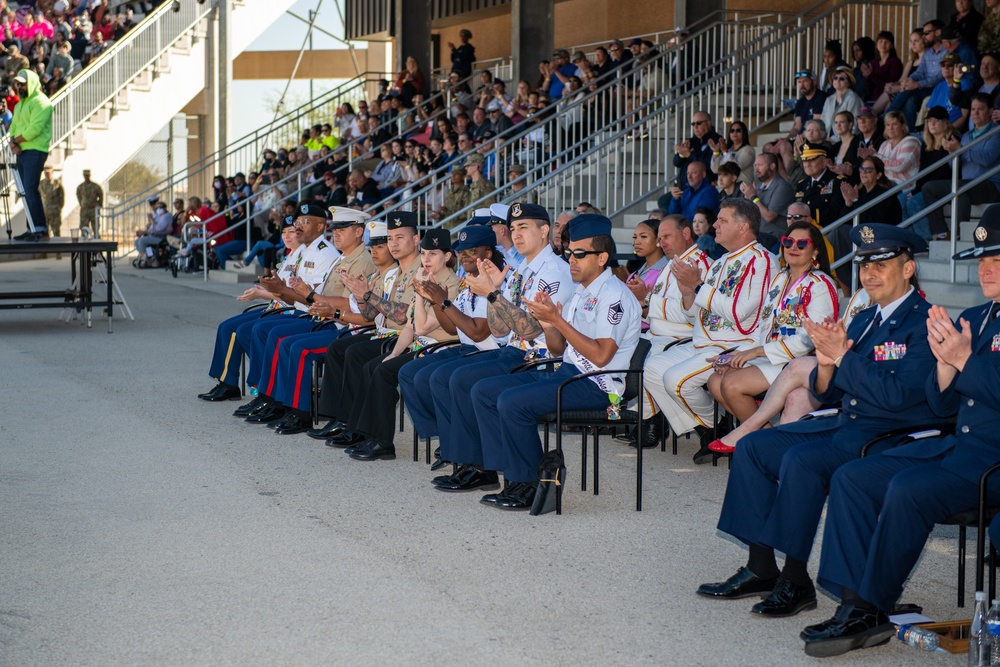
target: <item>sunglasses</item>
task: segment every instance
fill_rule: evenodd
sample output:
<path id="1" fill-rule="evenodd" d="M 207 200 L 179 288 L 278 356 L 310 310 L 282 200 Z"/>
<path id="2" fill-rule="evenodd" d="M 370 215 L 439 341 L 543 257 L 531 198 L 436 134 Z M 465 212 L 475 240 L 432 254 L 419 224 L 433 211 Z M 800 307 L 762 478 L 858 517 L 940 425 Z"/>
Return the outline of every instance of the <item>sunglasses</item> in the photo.
<path id="1" fill-rule="evenodd" d="M 871 167 L 861 167 L 860 166 L 859 171 L 863 173 L 870 173 L 875 171 L 875 168 Z"/>
<path id="2" fill-rule="evenodd" d="M 832 79 L 834 81 L 846 81 L 848 80 L 846 76 L 843 75 L 833 76 Z"/>
<path id="3" fill-rule="evenodd" d="M 796 239 L 786 236 L 781 236 L 781 244 L 784 248 L 789 249 L 796 247 L 800 250 L 804 250 L 812 243 L 811 239 Z"/>
<path id="4" fill-rule="evenodd" d="M 701 125 L 707 122 L 706 120 L 700 120 L 696 121 L 692 121 L 691 124 L 692 127 L 696 127 Z"/>
<path id="5" fill-rule="evenodd" d="M 797 221 L 799 220 L 810 219 L 810 215 L 800 214 L 791 214 L 787 216 L 788 219 Z"/>
<path id="6" fill-rule="evenodd" d="M 563 253 L 564 257 L 568 259 L 572 256 L 578 259 L 582 259 L 589 255 L 595 255 L 600 254 L 604 251 L 591 250 L 587 250 L 578 249 L 574 250 L 565 250 Z"/>
<path id="7" fill-rule="evenodd" d="M 470 248 L 466 249 L 463 249 L 457 252 L 461 257 L 475 257 L 477 253 L 477 248 Z"/>
<path id="8" fill-rule="evenodd" d="M 738 128 L 731 128 L 729 131 L 730 134 L 738 133 L 742 133 L 743 131 L 742 129 Z"/>

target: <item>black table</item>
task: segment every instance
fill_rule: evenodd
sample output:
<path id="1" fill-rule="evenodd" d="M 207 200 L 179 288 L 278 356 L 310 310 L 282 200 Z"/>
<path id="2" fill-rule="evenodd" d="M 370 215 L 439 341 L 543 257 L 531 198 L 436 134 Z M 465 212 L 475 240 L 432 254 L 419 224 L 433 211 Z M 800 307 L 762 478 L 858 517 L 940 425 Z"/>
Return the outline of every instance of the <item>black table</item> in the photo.
<path id="1" fill-rule="evenodd" d="M 68 253 L 71 257 L 71 287 L 65 290 L 49 291 L 0 292 L 0 309 L 51 308 L 73 308 L 79 313 L 86 310 L 87 326 L 91 327 L 91 308 L 102 305 L 106 310 L 108 321 L 108 333 L 112 332 L 113 306 L 112 255 L 118 248 L 118 242 L 95 239 L 75 239 L 57 237 L 31 242 L 0 239 L 0 254 L 15 254 L 32 255 L 46 253 Z M 93 267 L 95 263 L 95 255 L 103 255 L 107 269 L 106 300 L 96 300 L 93 291 Z"/>

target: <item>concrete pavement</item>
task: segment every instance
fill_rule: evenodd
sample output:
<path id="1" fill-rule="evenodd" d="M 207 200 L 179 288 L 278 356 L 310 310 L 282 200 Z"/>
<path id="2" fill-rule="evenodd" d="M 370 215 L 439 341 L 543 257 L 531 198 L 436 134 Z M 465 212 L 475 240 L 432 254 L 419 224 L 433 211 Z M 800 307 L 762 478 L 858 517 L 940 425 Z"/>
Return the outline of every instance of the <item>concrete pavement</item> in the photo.
<path id="1" fill-rule="evenodd" d="M 713 603 L 693 594 L 698 582 L 724 578 L 745 560 L 746 551 L 714 530 L 728 470 L 690 464 L 694 446 L 682 441 L 681 455 L 647 451 L 643 513 L 634 512 L 634 451 L 605 437 L 601 450 L 601 496 L 580 492 L 579 437 L 567 439 L 568 479 L 563 517 L 501 512 L 478 504 L 479 493 L 449 495 L 431 489 L 429 467 L 409 460 L 410 429 L 397 437 L 397 461 L 361 463 L 304 436 L 278 436 L 229 415 L 239 403 L 209 404 L 194 397 L 214 384 L 207 376 L 216 323 L 241 308 L 232 298 L 242 288 L 124 267 L 116 273 L 137 321 L 117 321 L 111 336 L 99 319 L 92 330 L 56 321 L 56 310 L 0 311 L 0 364 L 8 405 L 0 427 L 0 665 L 509 665 L 810 665 L 797 632 L 832 615 L 836 603 L 821 596 L 819 609 L 790 619 L 761 620 L 747 613 L 754 600 Z M 904 598 L 939 620 L 966 618 L 972 610 L 955 607 L 956 530 L 940 529 L 932 538 Z M 893 641 L 888 645 L 824 662 L 847 665 L 958 665 L 966 657 L 922 653 Z M 13 289 L 16 281 L 61 286 L 69 273 L 66 259 L 0 264 L 0 289 Z"/>

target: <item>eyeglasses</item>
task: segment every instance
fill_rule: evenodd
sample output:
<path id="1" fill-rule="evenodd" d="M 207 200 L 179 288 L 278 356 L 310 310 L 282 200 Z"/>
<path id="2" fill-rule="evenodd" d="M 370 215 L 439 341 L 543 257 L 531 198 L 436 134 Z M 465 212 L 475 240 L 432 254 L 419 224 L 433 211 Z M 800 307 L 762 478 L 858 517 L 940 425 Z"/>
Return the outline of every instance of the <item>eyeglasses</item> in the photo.
<path id="1" fill-rule="evenodd" d="M 564 257 L 568 259 L 572 256 L 578 259 L 582 259 L 589 255 L 595 255 L 600 254 L 604 251 L 592 250 L 574 249 L 576 250 L 565 250 L 563 253 Z"/>
<path id="2" fill-rule="evenodd" d="M 729 131 L 730 134 L 738 133 L 742 133 L 744 131 L 740 128 L 731 128 Z"/>
<path id="3" fill-rule="evenodd" d="M 843 75 L 833 76 L 832 79 L 834 81 L 846 81 L 849 79 L 845 76 Z"/>
<path id="4" fill-rule="evenodd" d="M 692 121 L 691 124 L 692 127 L 697 127 L 709 121 L 705 120 L 698 120 L 696 121 Z"/>
<path id="5" fill-rule="evenodd" d="M 810 219 L 811 215 L 801 214 L 788 214 L 788 219 L 797 221 L 799 220 Z"/>
<path id="6" fill-rule="evenodd" d="M 928 36 L 934 33 L 936 31 L 932 29 L 933 30 L 927 31 L 922 31 L 922 34 L 926 36 Z"/>
<path id="7" fill-rule="evenodd" d="M 470 248 L 466 249 L 463 249 L 457 252 L 461 257 L 475 257 L 477 253 L 477 248 Z"/>
<path id="8" fill-rule="evenodd" d="M 786 236 L 781 236 L 781 244 L 784 248 L 789 249 L 796 247 L 800 250 L 804 250 L 812 243 L 812 239 L 796 239 Z"/>
<path id="9" fill-rule="evenodd" d="M 863 173 L 871 173 L 875 171 L 875 168 L 871 167 L 861 167 L 860 166 L 859 171 Z"/>

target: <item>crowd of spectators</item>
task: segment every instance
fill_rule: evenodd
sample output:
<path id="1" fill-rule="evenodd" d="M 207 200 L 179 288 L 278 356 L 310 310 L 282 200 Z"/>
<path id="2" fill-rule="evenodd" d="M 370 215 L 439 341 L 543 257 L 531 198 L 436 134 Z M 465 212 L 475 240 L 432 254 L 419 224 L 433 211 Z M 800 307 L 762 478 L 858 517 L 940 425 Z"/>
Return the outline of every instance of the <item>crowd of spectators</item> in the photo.
<path id="1" fill-rule="evenodd" d="M 0 28 L 3 38 L 0 44 L 0 69 L 2 73 L 2 85 L 7 88 L 19 69 L 31 69 L 37 73 L 47 95 L 51 96 L 67 84 L 69 80 L 138 23 L 131 7 L 119 6 L 113 9 L 107 0 L 41 0 L 33 5 L 24 5 L 16 9 L 4 4 L 0 12 Z M 12 111 L 17 100 L 11 100 L 11 93 L 6 89 L 7 107 Z"/>

